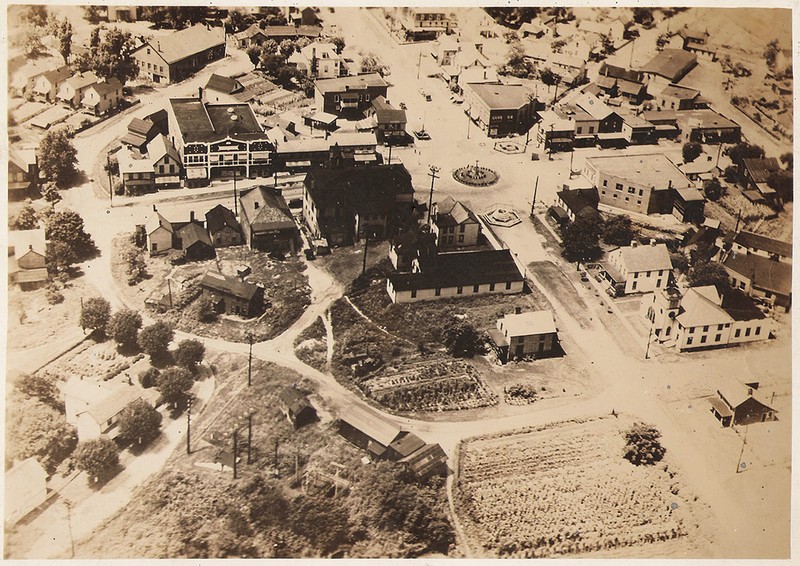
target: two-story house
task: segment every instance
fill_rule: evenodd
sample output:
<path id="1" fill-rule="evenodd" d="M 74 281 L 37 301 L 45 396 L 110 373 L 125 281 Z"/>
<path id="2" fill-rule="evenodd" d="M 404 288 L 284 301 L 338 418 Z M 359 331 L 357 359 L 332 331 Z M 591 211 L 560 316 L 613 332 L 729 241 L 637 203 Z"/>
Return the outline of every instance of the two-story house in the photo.
<path id="1" fill-rule="evenodd" d="M 651 240 L 649 245 L 643 245 L 634 240 L 630 246 L 621 247 L 609 253 L 608 262 L 604 264 L 602 273 L 611 284 L 621 286 L 622 294 L 650 292 L 668 287 L 672 274 L 672 265 L 668 249 L 665 244 Z"/>
<path id="2" fill-rule="evenodd" d="M 371 105 L 373 100 L 379 96 L 387 97 L 388 86 L 380 74 L 375 73 L 368 74 L 316 80 L 315 83 L 315 102 L 317 109 L 339 116 L 349 115 L 354 116 L 361 116 Z"/>
<path id="3" fill-rule="evenodd" d="M 214 246 L 217 247 L 223 247 L 239 245 L 242 243 L 242 229 L 233 211 L 219 203 L 205 214 L 206 226 Z"/>
<path id="4" fill-rule="evenodd" d="M 66 65 L 38 74 L 33 80 L 32 93 L 36 99 L 52 102 L 56 102 L 58 92 L 64 82 L 68 80 L 72 74 L 70 67 Z"/>
<path id="5" fill-rule="evenodd" d="M 227 276 L 221 273 L 209 271 L 201 279 L 199 285 L 202 290 L 203 296 L 210 298 L 216 310 L 221 313 L 237 315 L 248 318 L 257 316 L 264 312 L 264 287 L 236 277 Z"/>
<path id="6" fill-rule="evenodd" d="M 472 121 L 490 137 L 500 137 L 525 133 L 532 126 L 535 116 L 536 100 L 532 91 L 521 85 L 488 84 L 482 83 L 469 83 L 464 88 L 465 110 Z"/>
<path id="7" fill-rule="evenodd" d="M 504 363 L 511 360 L 519 360 L 527 358 L 544 356 L 551 353 L 558 345 L 558 336 L 553 314 L 549 311 L 522 312 L 518 306 L 513 314 L 506 314 L 497 320 L 496 329 L 491 329 L 488 333 L 494 344 L 500 360 Z"/>
<path id="8" fill-rule="evenodd" d="M 313 42 L 294 53 L 288 58 L 287 62 L 296 66 L 300 70 L 306 73 L 308 77 L 313 78 L 326 79 L 339 77 L 347 73 L 344 58 L 338 54 L 335 44 L 329 43 Z"/>
<path id="9" fill-rule="evenodd" d="M 378 142 L 389 144 L 397 144 L 405 142 L 408 136 L 406 129 L 407 120 L 406 115 L 406 110 L 395 108 L 382 96 L 378 96 L 372 100 L 372 106 L 367 112 L 374 117 L 375 123 L 375 131 Z"/>
<path id="10" fill-rule="evenodd" d="M 90 111 L 97 116 L 103 115 L 112 110 L 118 107 L 123 100 L 123 85 L 116 77 L 112 77 L 107 80 L 97 82 L 87 88 L 84 92 L 81 102 L 82 106 Z"/>
<path id="11" fill-rule="evenodd" d="M 300 237 L 298 229 L 290 210 L 279 190 L 264 186 L 259 186 L 244 191 L 240 194 L 239 203 L 241 224 L 245 239 L 245 243 L 252 249 L 277 253 L 294 253 L 300 243 Z"/>
<path id="12" fill-rule="evenodd" d="M 77 73 L 62 83 L 57 94 L 57 99 L 63 103 L 73 108 L 77 108 L 81 104 L 86 90 L 98 82 L 98 77 L 92 72 Z"/>
<path id="13" fill-rule="evenodd" d="M 9 201 L 18 201 L 29 197 L 32 189 L 35 189 L 38 185 L 38 164 L 35 150 L 31 149 L 18 149 L 9 147 L 8 152 L 8 197 Z"/>
<path id="14" fill-rule="evenodd" d="M 435 235 L 437 247 L 442 250 L 464 247 L 477 246 L 481 232 L 481 226 L 475 214 L 465 205 L 449 196 L 439 202 L 433 204 L 431 216 L 431 232 Z"/>

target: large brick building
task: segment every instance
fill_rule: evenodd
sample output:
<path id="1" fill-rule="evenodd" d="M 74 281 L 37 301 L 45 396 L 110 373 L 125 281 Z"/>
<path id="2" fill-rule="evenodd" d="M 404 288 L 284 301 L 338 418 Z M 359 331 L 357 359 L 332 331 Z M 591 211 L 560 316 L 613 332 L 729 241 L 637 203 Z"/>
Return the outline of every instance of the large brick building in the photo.
<path id="1" fill-rule="evenodd" d="M 529 130 L 532 125 L 536 106 L 536 101 L 531 91 L 522 85 L 512 85 L 473 83 L 468 83 L 464 89 L 465 109 L 471 119 L 490 137 L 499 137 L 524 133 Z"/>
<path id="2" fill-rule="evenodd" d="M 226 53 L 226 39 L 224 27 L 218 28 L 199 24 L 166 36 L 146 41 L 132 53 L 139 65 L 139 75 L 156 83 L 173 83 L 182 81 L 204 67 L 209 63 L 223 58 Z"/>

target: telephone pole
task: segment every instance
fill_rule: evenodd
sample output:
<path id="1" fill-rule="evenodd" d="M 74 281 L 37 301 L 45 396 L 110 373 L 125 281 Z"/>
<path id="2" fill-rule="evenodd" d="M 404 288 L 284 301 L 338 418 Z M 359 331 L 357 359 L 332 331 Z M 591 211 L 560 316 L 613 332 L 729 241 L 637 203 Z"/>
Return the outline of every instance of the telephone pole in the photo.
<path id="1" fill-rule="evenodd" d="M 237 464 L 238 442 L 238 423 L 236 428 L 234 429 L 233 434 L 233 453 L 232 457 L 233 463 L 232 462 L 233 470 L 233 479 L 237 479 Z"/>
<path id="2" fill-rule="evenodd" d="M 109 192 L 109 203 L 112 204 L 113 198 L 113 188 L 112 177 L 109 154 L 107 152 L 107 168 L 108 172 Z"/>
<path id="3" fill-rule="evenodd" d="M 248 410 L 248 450 L 247 463 L 252 465 L 252 427 L 253 411 L 251 407 Z"/>
<path id="4" fill-rule="evenodd" d="M 365 230 L 364 237 L 364 250 L 362 268 L 362 275 L 364 275 L 366 270 L 367 260 L 368 244 L 368 240 L 369 240 L 367 232 Z"/>
<path id="5" fill-rule="evenodd" d="M 190 433 L 191 435 L 191 408 L 192 402 L 190 398 L 187 407 L 187 424 L 186 447 L 186 451 L 187 455 L 191 454 Z"/>
<path id="6" fill-rule="evenodd" d="M 427 219 L 429 225 L 431 217 L 432 201 L 434 189 L 434 185 L 435 179 L 439 178 L 437 174 L 440 170 L 440 168 L 434 165 L 430 165 L 430 172 L 427 176 L 431 177 L 431 182 L 429 202 L 429 206 L 428 210 Z"/>
<path id="7" fill-rule="evenodd" d="M 253 336 L 252 332 L 248 332 L 247 335 L 249 346 L 248 369 L 248 380 L 247 382 L 249 388 L 252 383 L 252 356 Z"/>
<path id="8" fill-rule="evenodd" d="M 742 462 L 742 458 L 744 450 L 746 443 L 748 427 L 748 425 L 745 425 L 745 434 L 743 438 L 742 446 L 739 457 L 737 462 L 737 466 L 736 473 L 739 474 L 743 464 Z"/>
<path id="9" fill-rule="evenodd" d="M 531 211 L 531 215 L 533 216 L 535 211 L 535 204 L 537 195 L 538 185 L 539 176 L 537 175 L 535 183 L 532 201 Z"/>
<path id="10" fill-rule="evenodd" d="M 237 187 L 237 172 L 235 168 L 234 170 L 233 186 L 234 192 L 234 198 L 235 216 L 238 217 L 238 210 Z"/>

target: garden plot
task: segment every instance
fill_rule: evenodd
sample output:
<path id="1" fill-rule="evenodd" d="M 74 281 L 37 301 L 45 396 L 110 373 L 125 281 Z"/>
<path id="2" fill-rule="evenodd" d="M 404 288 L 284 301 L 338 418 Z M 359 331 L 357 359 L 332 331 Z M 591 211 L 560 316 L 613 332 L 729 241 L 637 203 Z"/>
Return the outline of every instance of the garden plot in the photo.
<path id="1" fill-rule="evenodd" d="M 362 381 L 361 386 L 365 394 L 387 407 L 402 411 L 442 411 L 478 408 L 497 404 L 498 400 L 493 391 L 487 386 L 474 366 L 460 360 L 443 359 L 425 360 L 410 364 L 404 364 L 401 369 L 393 368 L 375 377 Z"/>
<path id="2" fill-rule="evenodd" d="M 63 376 L 65 380 L 72 376 L 100 381 L 106 381 L 119 377 L 122 381 L 135 380 L 136 376 L 149 365 L 142 353 L 131 356 L 124 356 L 118 352 L 116 343 L 110 340 L 98 344 L 90 340 L 83 343 L 63 356 L 55 360 L 40 370 L 41 372 Z"/>
<path id="3" fill-rule="evenodd" d="M 561 423 L 523 432 L 479 437 L 462 444 L 456 492 L 457 512 L 474 547 L 481 547 L 487 556 L 520 558 L 560 556 L 647 546 L 651 557 L 686 552 L 692 547 L 692 517 L 689 511 L 689 497 L 666 460 L 652 466 L 635 466 L 623 458 L 624 433 L 632 423 L 629 419 L 608 417 L 582 422 Z"/>

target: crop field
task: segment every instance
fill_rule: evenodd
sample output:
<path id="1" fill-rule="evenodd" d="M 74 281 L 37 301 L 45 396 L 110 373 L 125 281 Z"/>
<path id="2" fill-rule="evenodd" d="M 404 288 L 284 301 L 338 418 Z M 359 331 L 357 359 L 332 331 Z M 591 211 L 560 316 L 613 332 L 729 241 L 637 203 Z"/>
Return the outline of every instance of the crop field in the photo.
<path id="1" fill-rule="evenodd" d="M 488 557 L 531 558 L 610 552 L 623 548 L 636 549 L 647 545 L 650 557 L 680 552 L 690 546 L 693 520 L 689 508 L 690 496 L 684 492 L 676 473 L 670 469 L 667 459 L 653 466 L 635 466 L 623 458 L 624 432 L 632 423 L 629 419 L 608 417 L 581 422 L 561 423 L 527 431 L 475 438 L 462 444 L 455 498 L 457 511 L 473 548 Z"/>
<path id="2" fill-rule="evenodd" d="M 410 364 L 404 364 L 401 369 L 391 369 L 362 382 L 362 388 L 369 397 L 390 408 L 403 411 L 441 411 L 478 408 L 497 404 L 498 398 L 486 384 L 475 367 L 461 360 L 439 359 L 437 360 L 425 360 Z"/>

